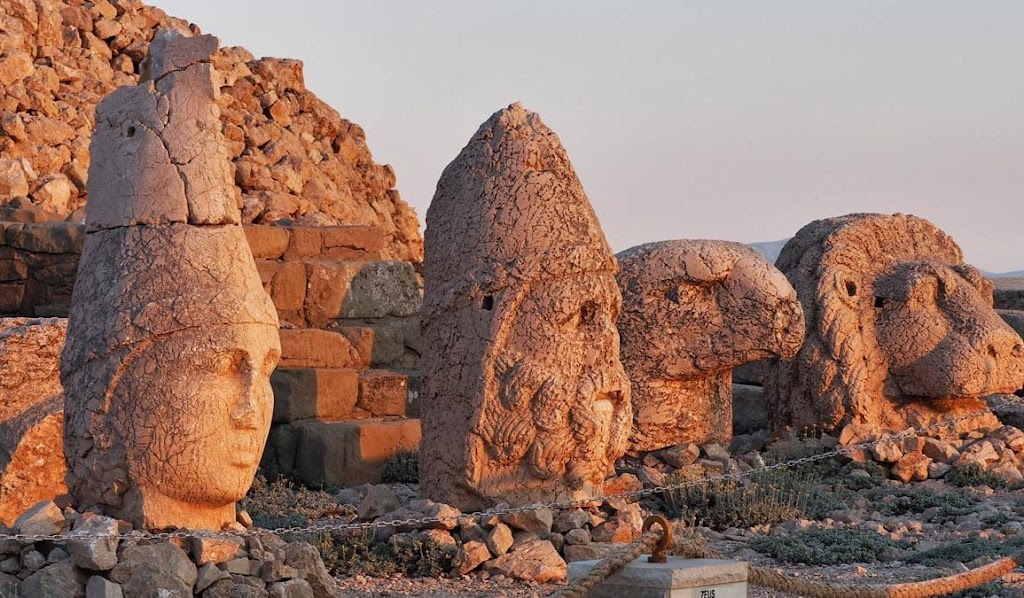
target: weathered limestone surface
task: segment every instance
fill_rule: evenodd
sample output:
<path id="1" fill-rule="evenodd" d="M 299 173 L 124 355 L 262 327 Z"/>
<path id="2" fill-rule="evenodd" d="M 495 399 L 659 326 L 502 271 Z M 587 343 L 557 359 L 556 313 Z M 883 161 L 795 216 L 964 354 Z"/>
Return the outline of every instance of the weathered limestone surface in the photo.
<path id="1" fill-rule="evenodd" d="M 816 425 L 828 430 L 854 423 L 876 425 L 886 430 L 924 427 L 944 417 L 980 412 L 970 423 L 975 429 L 997 429 L 1000 425 L 980 397 L 1016 391 L 1024 381 L 1024 342 L 993 310 L 992 285 L 974 268 L 963 263 L 961 250 L 950 237 L 924 219 L 906 215 L 856 214 L 813 222 L 799 231 L 783 249 L 776 265 L 790 278 L 803 305 L 808 331 L 804 345 L 794 359 L 776 361 L 767 381 L 766 396 L 774 429 Z"/>
<path id="2" fill-rule="evenodd" d="M 0 215 L 24 222 L 68 217 L 80 223 L 92 158 L 89 148 L 95 108 L 104 97 L 119 87 L 136 85 L 147 73 L 151 79 L 171 70 L 203 48 L 201 44 L 159 65 L 143 64 L 156 31 L 162 27 L 199 32 L 197 27 L 137 0 L 90 2 L 55 0 L 10 0 L 0 3 L 3 34 L 0 38 L 0 202 Z M 343 224 L 372 226 L 383 232 L 382 258 L 416 262 L 422 259 L 422 242 L 415 214 L 399 197 L 392 167 L 373 163 L 362 128 L 344 118 L 306 89 L 301 61 L 270 58 L 256 59 L 242 47 L 217 50 L 211 61 L 219 72 L 219 123 L 199 133 L 207 135 L 218 130 L 224 135 L 232 186 L 222 191 L 242 198 L 242 219 L 248 223 L 294 222 L 312 226 Z M 159 166 L 150 174 L 153 183 L 170 173 Z"/>
<path id="3" fill-rule="evenodd" d="M 63 425 L 63 402 L 59 374 L 59 358 L 66 334 L 66 321 L 58 319 L 0 319 L 0 410 L 0 521 L 9 526 L 30 507 L 43 500 L 51 499 L 68 491 L 64 481 L 65 467 L 62 452 L 53 448 L 61 445 Z"/>
<path id="4" fill-rule="evenodd" d="M 273 403 L 269 379 L 280 355 L 276 311 L 262 285 L 241 227 L 219 131 L 196 133 L 216 122 L 214 72 L 202 53 L 174 51 L 178 43 L 190 49 L 195 41 L 167 31 L 154 46 L 153 64 L 165 64 L 160 57 L 190 56 L 195 62 L 140 85 L 116 91 L 97 108 L 86 234 L 61 365 L 61 379 L 66 390 L 64 444 L 70 494 L 79 506 L 95 505 L 106 513 L 145 528 L 181 527 L 216 529 L 235 521 L 234 504 L 247 491 L 258 465 L 270 423 Z M 104 170 L 117 163 L 124 169 L 119 178 Z M 133 161 L 140 155 L 152 156 L 153 165 Z"/>
<path id="5" fill-rule="evenodd" d="M 618 320 L 623 364 L 632 384 L 633 422 L 629 448 L 643 452 L 685 443 L 729 445 L 733 421 L 731 370 L 737 365 L 774 356 L 793 358 L 802 342 L 804 333 L 803 314 L 794 290 L 784 276 L 749 246 L 725 241 L 679 240 L 646 244 L 617 253 L 620 269 L 617 279 L 623 297 L 622 311 Z"/>
<path id="6" fill-rule="evenodd" d="M 616 264 L 595 215 L 557 136 L 533 113 L 514 103 L 485 122 L 441 177 L 428 213 L 425 238 L 423 331 L 422 400 L 421 490 L 429 498 L 468 510 L 503 501 L 517 503 L 544 501 L 596 494 L 613 463 L 625 451 L 631 416 L 629 383 L 620 364 L 616 323 L 621 300 L 614 278 Z"/>

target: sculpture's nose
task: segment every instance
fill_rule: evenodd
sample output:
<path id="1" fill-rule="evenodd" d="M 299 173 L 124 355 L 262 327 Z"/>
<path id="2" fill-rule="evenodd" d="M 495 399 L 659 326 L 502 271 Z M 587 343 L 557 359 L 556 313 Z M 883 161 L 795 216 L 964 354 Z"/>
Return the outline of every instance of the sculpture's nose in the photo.
<path id="1" fill-rule="evenodd" d="M 240 399 L 230 412 L 230 418 L 233 425 L 239 429 L 257 429 L 259 413 L 258 411 L 259 395 L 259 388 L 248 380 Z"/>
<path id="2" fill-rule="evenodd" d="M 987 355 L 1000 363 L 1024 360 L 1024 340 L 1011 328 L 1000 320 L 984 337 L 981 344 Z"/>

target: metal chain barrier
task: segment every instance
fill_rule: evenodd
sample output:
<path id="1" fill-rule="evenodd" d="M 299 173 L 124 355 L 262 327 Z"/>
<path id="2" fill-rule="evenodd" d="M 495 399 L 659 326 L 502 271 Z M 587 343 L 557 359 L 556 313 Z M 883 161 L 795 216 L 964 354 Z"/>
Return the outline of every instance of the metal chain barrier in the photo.
<path id="1" fill-rule="evenodd" d="M 793 468 L 872 448 L 884 442 L 898 440 L 973 419 L 983 412 L 979 411 L 958 417 L 939 421 L 920 429 L 910 429 L 886 435 L 874 440 L 838 447 L 829 451 L 741 471 L 626 492 L 558 502 L 532 504 L 451 515 L 362 522 L 338 522 L 326 521 L 305 526 L 280 527 L 271 529 L 255 528 L 238 531 L 179 530 L 164 532 L 147 532 L 136 530 L 127 533 L 95 534 L 74 532 L 50 535 L 28 534 L 0 534 L 0 541 L 13 540 L 25 543 L 43 541 L 118 539 L 146 539 L 165 540 L 190 538 L 245 537 L 270 533 L 275 535 L 367 531 L 392 527 L 418 527 L 441 523 L 452 523 L 464 518 L 471 518 L 478 521 L 496 516 L 518 514 L 544 509 L 564 510 L 585 507 L 604 500 L 634 500 L 699 486 L 722 482 L 735 481 L 769 471 Z M 998 403 L 990 406 L 992 410 L 1014 405 L 1024 408 L 1024 398 L 1008 395 Z"/>

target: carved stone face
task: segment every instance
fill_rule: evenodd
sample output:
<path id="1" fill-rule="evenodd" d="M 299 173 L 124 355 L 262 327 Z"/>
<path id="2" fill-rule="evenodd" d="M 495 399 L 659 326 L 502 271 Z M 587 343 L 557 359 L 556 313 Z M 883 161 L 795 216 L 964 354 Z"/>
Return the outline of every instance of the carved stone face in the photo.
<path id="1" fill-rule="evenodd" d="M 900 263 L 876 281 L 874 287 L 875 324 L 879 347 L 889 362 L 889 386 L 894 386 L 898 395 L 927 399 L 940 399 L 983 396 L 987 394 L 1014 392 L 1024 379 L 1024 347 L 1020 338 L 992 309 L 992 284 L 971 266 L 950 266 L 925 262 Z"/>
<path id="2" fill-rule="evenodd" d="M 785 245 L 776 263 L 792 282 L 804 307 L 808 336 L 795 359 L 774 361 L 766 378 L 766 403 L 775 431 L 815 426 L 832 431 L 852 423 L 868 423 L 891 431 L 935 426 L 935 433 L 956 437 L 966 432 L 1000 427 L 1000 423 L 987 407 L 984 396 L 1017 390 L 1024 381 L 1024 342 L 993 310 L 991 285 L 976 270 L 963 262 L 962 252 L 953 239 L 926 220 L 910 215 L 854 214 L 809 223 Z"/>
<path id="3" fill-rule="evenodd" d="M 264 446 L 273 408 L 273 398 L 269 378 L 280 356 L 280 347 L 276 328 L 263 324 L 212 325 L 202 329 L 190 329 L 162 337 L 143 350 L 126 370 L 115 396 L 120 402 L 113 411 L 119 429 L 126 439 L 130 472 L 146 503 L 160 495 L 179 502 L 213 505 L 233 503 L 244 496 L 255 474 Z M 145 396 L 139 387 L 154 389 L 164 397 L 161 401 L 132 401 L 130 397 Z"/>
<path id="4" fill-rule="evenodd" d="M 618 322 L 622 346 L 622 361 L 633 386 L 633 432 L 630 449 L 643 451 L 654 450 L 686 442 L 728 444 L 732 436 L 732 368 L 741 364 L 775 356 L 790 358 L 797 353 L 804 336 L 804 316 L 794 290 L 784 275 L 749 247 L 734 242 L 707 240 L 675 240 L 638 245 L 618 254 L 620 269 L 617 278 L 623 297 L 623 310 Z"/>
<path id="5" fill-rule="evenodd" d="M 515 315 L 508 332 L 504 353 L 511 361 L 500 381 L 498 401 L 505 405 L 524 400 L 529 401 L 529 414 L 536 429 L 534 440 L 527 454 L 527 461 L 536 475 L 546 478 L 565 476 L 571 487 L 600 486 L 615 457 L 622 452 L 630 421 L 629 385 L 619 359 L 619 338 L 615 324 L 620 308 L 620 300 L 613 276 L 609 273 L 573 275 L 560 280 L 539 282 L 531 286 Z M 507 435 L 498 433 L 494 437 L 495 451 L 503 453 Z"/>

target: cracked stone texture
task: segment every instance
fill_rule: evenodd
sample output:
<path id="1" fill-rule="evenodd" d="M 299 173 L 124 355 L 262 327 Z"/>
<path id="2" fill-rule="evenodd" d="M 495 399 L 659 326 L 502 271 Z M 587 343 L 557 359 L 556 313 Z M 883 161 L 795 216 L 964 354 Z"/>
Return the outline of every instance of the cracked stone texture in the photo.
<path id="1" fill-rule="evenodd" d="M 793 358 L 804 338 L 803 313 L 795 292 L 784 275 L 748 246 L 733 242 L 704 240 L 674 240 L 635 246 L 616 255 L 621 269 L 616 277 L 624 300 L 618 324 L 621 341 L 621 359 L 632 385 L 633 421 L 630 450 L 655 450 L 683 443 L 729 445 L 733 422 L 731 369 L 741 364 L 776 356 Z"/>
<path id="2" fill-rule="evenodd" d="M 961 250 L 949 236 L 924 219 L 908 215 L 855 214 L 811 222 L 786 244 L 776 264 L 794 285 L 802 304 L 808 331 L 803 347 L 793 360 L 775 360 L 766 379 L 766 403 L 775 432 L 789 425 L 798 431 L 810 425 L 829 431 L 852 423 L 873 424 L 890 431 L 926 426 L 942 419 L 978 412 L 977 416 L 959 427 L 981 429 L 1001 426 L 980 397 L 1017 390 L 1024 381 L 1024 342 L 993 310 L 992 284 L 975 269 L 963 263 Z"/>
<path id="3" fill-rule="evenodd" d="M 97 103 L 112 91 L 176 69 L 197 48 L 181 49 L 158 65 L 143 64 L 149 46 L 160 27 L 199 32 L 199 27 L 136 0 L 85 2 L 78 0 L 6 0 L 0 3 L 0 151 L 0 211 L 45 213 L 47 218 L 81 220 L 91 160 L 89 148 Z M 245 48 L 236 47 L 219 49 L 211 58 L 219 73 L 219 129 L 225 136 L 234 196 L 242 198 L 244 222 L 262 224 L 285 221 L 314 226 L 338 224 L 378 226 L 385 234 L 384 258 L 418 262 L 422 259 L 422 241 L 416 215 L 396 191 L 394 169 L 373 162 L 362 127 L 345 119 L 305 88 L 301 61 L 271 58 L 255 59 Z"/>
<path id="4" fill-rule="evenodd" d="M 35 504 L 68 492 L 63 478 L 66 470 L 62 452 L 52 450 L 61 443 L 63 424 L 63 402 L 59 374 L 59 359 L 66 335 L 66 321 L 61 319 L 34 319 L 12 318 L 0 320 L 0 396 L 4 397 L 0 405 L 0 521 L 8 525 Z"/>
<path id="5" fill-rule="evenodd" d="M 235 520 L 234 503 L 248 490 L 260 459 L 270 425 L 273 401 L 269 378 L 280 356 L 277 313 L 262 285 L 241 225 L 222 222 L 231 182 L 222 178 L 225 157 L 217 130 L 192 147 L 188 173 L 170 167 L 167 180 L 184 186 L 184 196 L 169 184 L 161 195 L 151 186 L 153 171 L 135 159 L 141 149 L 173 152 L 184 145 L 175 135 L 210 116 L 209 64 L 198 61 L 131 89 L 115 93 L 98 107 L 97 120 L 105 130 L 93 137 L 94 171 L 102 164 L 122 164 L 122 180 L 91 176 L 86 235 L 70 312 L 67 340 L 61 360 L 61 380 L 66 388 L 64 446 L 68 466 L 67 485 L 77 506 L 97 506 L 104 513 L 150 530 L 171 527 L 218 529 Z M 168 96 L 188 97 L 161 127 L 143 126 L 149 112 L 140 107 L 157 105 Z M 172 36 L 165 47 L 171 54 L 176 40 L 188 43 L 186 38 Z M 137 99 L 134 109 L 123 104 L 125 96 Z M 139 141 L 145 130 L 154 138 Z M 192 186 L 190 179 L 210 183 Z"/>
<path id="6" fill-rule="evenodd" d="M 619 360 L 619 340 L 615 322 L 622 302 L 614 278 L 617 264 L 560 140 L 536 115 L 515 103 L 490 117 L 443 173 L 428 213 L 425 238 L 423 340 L 421 411 L 423 438 L 420 450 L 420 480 L 424 496 L 468 510 L 505 502 L 516 504 L 596 495 L 615 459 L 625 452 L 631 416 L 629 384 Z"/>

